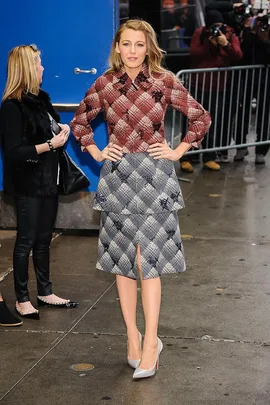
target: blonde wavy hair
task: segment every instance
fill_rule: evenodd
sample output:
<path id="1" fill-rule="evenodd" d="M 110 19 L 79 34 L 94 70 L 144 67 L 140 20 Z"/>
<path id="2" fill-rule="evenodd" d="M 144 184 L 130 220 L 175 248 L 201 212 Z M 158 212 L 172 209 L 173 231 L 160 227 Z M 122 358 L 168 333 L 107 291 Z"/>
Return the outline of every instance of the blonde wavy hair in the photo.
<path id="1" fill-rule="evenodd" d="M 125 29 L 131 29 L 136 31 L 140 31 L 144 32 L 146 39 L 147 49 L 147 53 L 145 61 L 148 66 L 150 77 L 154 73 L 168 73 L 170 72 L 161 66 L 161 65 L 165 52 L 159 47 L 155 31 L 150 24 L 143 20 L 135 19 L 131 19 L 122 24 L 119 28 L 116 33 L 113 41 L 109 58 L 109 64 L 110 68 L 104 73 L 106 74 L 116 72 L 122 68 L 123 64 L 120 54 L 116 52 L 116 44 L 120 42 L 121 36 Z"/>
<path id="2" fill-rule="evenodd" d="M 34 43 L 33 45 L 23 45 L 13 48 L 10 52 L 8 56 L 7 78 L 6 85 L 3 95 L 2 101 L 13 98 L 21 101 L 22 95 L 29 92 L 36 95 L 39 93 L 40 85 L 36 65 L 40 56 L 40 52 Z"/>

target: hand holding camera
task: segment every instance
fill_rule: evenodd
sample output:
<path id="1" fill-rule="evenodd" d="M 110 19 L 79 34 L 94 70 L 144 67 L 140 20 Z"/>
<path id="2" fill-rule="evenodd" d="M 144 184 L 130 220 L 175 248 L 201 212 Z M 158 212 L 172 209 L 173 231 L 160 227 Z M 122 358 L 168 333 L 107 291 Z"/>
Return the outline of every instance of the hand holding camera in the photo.
<path id="1" fill-rule="evenodd" d="M 212 37 L 209 37 L 209 40 L 213 46 L 217 47 L 218 45 L 216 38 Z"/>
<path id="2" fill-rule="evenodd" d="M 225 34 L 224 34 L 226 27 L 225 25 L 221 24 L 213 24 L 209 29 L 210 34 L 209 41 L 215 46 L 219 45 L 223 47 L 227 46 L 228 44 L 228 39 L 227 39 Z"/>
<path id="3" fill-rule="evenodd" d="M 216 39 L 218 44 L 223 47 L 226 47 L 227 46 L 229 42 L 225 35 L 223 33 L 219 33 L 221 34 L 216 38 L 218 39 Z"/>

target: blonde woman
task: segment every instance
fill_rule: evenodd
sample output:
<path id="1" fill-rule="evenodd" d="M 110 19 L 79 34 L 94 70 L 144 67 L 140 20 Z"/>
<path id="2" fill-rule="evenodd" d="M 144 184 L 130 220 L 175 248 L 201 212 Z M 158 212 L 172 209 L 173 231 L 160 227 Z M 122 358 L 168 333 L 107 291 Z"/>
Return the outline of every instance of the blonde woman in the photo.
<path id="1" fill-rule="evenodd" d="M 155 374 L 163 344 L 157 336 L 161 297 L 161 286 L 160 275 L 185 271 L 185 264 L 178 221 L 177 210 L 183 207 L 183 201 L 173 162 L 179 160 L 191 146 L 198 147 L 210 124 L 210 116 L 199 103 L 194 100 L 172 73 L 161 67 L 163 54 L 158 46 L 155 32 L 147 22 L 138 20 L 129 20 L 120 27 L 114 38 L 110 58 L 110 69 L 97 79 L 81 103 L 71 124 L 74 135 L 84 151 L 88 151 L 97 162 L 104 162 L 93 208 L 101 211 L 101 217 L 97 268 L 116 274 L 117 286 L 123 315 L 127 330 L 128 344 L 128 364 L 135 369 L 134 379 L 148 377 Z M 169 105 L 185 114 L 189 120 L 189 129 L 182 143 L 173 151 L 164 139 L 164 115 Z M 109 141 L 108 146 L 101 150 L 95 144 L 90 123 L 102 109 L 106 113 L 108 125 Z M 145 320 L 145 333 L 143 347 L 141 351 L 141 335 L 136 326 L 137 279 L 141 280 L 142 301 Z"/>
<path id="2" fill-rule="evenodd" d="M 28 290 L 28 272 L 29 254 L 32 249 L 34 268 L 36 273 L 39 305 L 56 305 L 60 307 L 71 307 L 77 304 L 61 298 L 52 293 L 52 285 L 49 275 L 49 251 L 58 204 L 58 189 L 57 185 L 58 171 L 59 148 L 64 145 L 68 138 L 70 130 L 68 125 L 59 124 L 62 130 L 56 137 L 52 134 L 50 116 L 59 121 L 60 117 L 54 109 L 50 101 L 49 95 L 40 89 L 44 69 L 41 63 L 40 52 L 35 45 L 25 45 L 16 47 L 10 51 L 8 59 L 8 75 L 0 112 L 0 130 L 4 161 L 4 191 L 14 196 L 17 214 L 17 236 L 14 249 L 13 260 L 15 291 L 17 297 L 16 310 L 23 318 L 39 319 L 39 312 L 31 303 Z"/>

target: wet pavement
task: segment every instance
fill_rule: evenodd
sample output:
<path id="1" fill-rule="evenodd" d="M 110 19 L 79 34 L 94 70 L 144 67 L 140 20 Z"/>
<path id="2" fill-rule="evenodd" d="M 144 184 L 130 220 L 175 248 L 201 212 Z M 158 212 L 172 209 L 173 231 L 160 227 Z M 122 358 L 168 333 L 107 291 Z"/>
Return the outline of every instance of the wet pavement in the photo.
<path id="1" fill-rule="evenodd" d="M 55 293 L 79 301 L 81 306 L 73 310 L 42 308 L 40 321 L 26 320 L 21 328 L 0 328 L 0 400 L 3 405 L 65 405 L 102 404 L 121 405 L 270 405 L 270 316 L 270 248 L 269 206 L 270 186 L 269 182 L 270 157 L 265 167 L 255 166 L 252 152 L 246 162 L 238 164 L 224 164 L 220 173 L 202 171 L 200 166 L 195 166 L 195 173 L 190 175 L 179 174 L 192 182 L 181 182 L 187 207 L 180 212 L 180 222 L 187 262 L 187 271 L 183 274 L 164 277 L 159 334 L 164 344 L 157 375 L 153 378 L 136 382 L 132 380 L 132 370 L 126 365 L 126 338 L 113 276 L 95 270 L 97 235 L 94 231 L 76 235 L 69 233 L 57 233 L 51 249 L 52 275 Z M 0 273 L 10 272 L 14 231 L 0 231 Z M 11 272 L 0 284 L 0 288 L 10 308 L 15 307 Z M 34 303 L 36 291 L 33 270 L 31 266 L 30 283 L 31 296 Z M 138 305 L 138 325 L 142 333 L 144 328 L 141 304 Z"/>

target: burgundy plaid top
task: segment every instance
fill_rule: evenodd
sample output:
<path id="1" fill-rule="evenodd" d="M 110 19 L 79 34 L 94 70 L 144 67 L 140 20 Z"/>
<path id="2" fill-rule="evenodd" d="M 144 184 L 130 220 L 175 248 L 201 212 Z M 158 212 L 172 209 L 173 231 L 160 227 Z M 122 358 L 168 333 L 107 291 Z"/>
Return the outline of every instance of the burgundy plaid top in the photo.
<path id="1" fill-rule="evenodd" d="M 147 151 L 149 145 L 164 140 L 164 117 L 168 105 L 188 116 L 189 122 L 188 131 L 183 141 L 197 148 L 211 125 L 210 114 L 196 101 L 173 75 L 157 73 L 150 77 L 147 65 L 144 64 L 142 70 L 133 82 L 124 70 L 100 76 L 87 92 L 71 122 L 71 127 L 74 134 L 83 151 L 86 151 L 85 147 L 94 144 L 93 133 L 90 123 L 101 110 L 106 112 L 109 137 L 109 142 L 123 146 L 123 153 Z"/>

